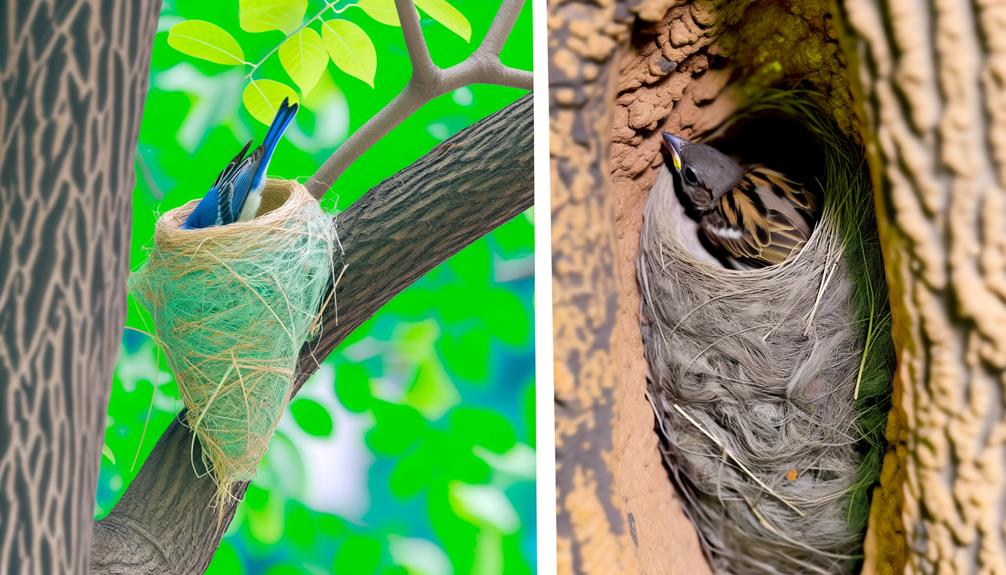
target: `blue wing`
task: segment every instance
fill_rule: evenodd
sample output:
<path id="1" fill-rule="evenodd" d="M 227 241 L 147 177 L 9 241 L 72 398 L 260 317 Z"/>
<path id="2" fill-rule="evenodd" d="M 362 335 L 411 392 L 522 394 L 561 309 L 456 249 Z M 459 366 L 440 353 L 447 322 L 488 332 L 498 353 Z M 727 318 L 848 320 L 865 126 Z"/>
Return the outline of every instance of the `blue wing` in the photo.
<path id="1" fill-rule="evenodd" d="M 264 183 L 265 173 L 276 145 L 298 109 L 298 104 L 290 105 L 285 98 L 262 144 L 249 155 L 245 155 L 252 142 L 248 142 L 241 151 L 218 176 L 214 184 L 187 219 L 181 228 L 192 229 L 229 224 L 237 221 L 249 196 L 259 194 Z"/>
<path id="2" fill-rule="evenodd" d="M 218 225 L 220 189 L 221 183 L 231 178 L 233 174 L 245 158 L 245 156 L 253 141 L 249 140 L 242 149 L 218 176 L 212 187 L 189 216 L 183 225 L 182 229 L 194 229 Z"/>

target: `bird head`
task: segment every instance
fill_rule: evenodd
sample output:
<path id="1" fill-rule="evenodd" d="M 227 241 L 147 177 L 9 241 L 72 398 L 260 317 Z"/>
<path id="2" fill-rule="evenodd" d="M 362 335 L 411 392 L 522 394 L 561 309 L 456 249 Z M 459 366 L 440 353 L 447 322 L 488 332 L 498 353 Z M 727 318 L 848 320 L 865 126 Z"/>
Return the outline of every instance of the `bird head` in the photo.
<path id="1" fill-rule="evenodd" d="M 663 144 L 671 158 L 673 170 L 679 177 L 683 194 L 690 203 L 692 208 L 700 212 L 710 209 L 718 199 L 734 187 L 742 176 L 742 168 L 736 161 L 708 145 L 691 143 L 670 133 L 662 132 Z"/>

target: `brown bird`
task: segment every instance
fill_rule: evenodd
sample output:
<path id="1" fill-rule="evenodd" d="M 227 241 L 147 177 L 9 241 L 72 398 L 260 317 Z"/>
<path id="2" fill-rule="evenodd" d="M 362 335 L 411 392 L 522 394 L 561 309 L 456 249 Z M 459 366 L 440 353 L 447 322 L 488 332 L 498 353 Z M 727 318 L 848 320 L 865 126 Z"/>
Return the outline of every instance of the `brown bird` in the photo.
<path id="1" fill-rule="evenodd" d="M 781 263 L 799 251 L 810 237 L 817 220 L 817 200 L 811 192 L 779 172 L 761 165 L 742 166 L 730 157 L 707 145 L 692 143 L 664 131 L 663 142 L 672 159 L 673 168 L 680 178 L 681 190 L 690 213 L 699 222 L 699 232 L 714 255 L 729 266 L 740 269 L 758 268 Z"/>

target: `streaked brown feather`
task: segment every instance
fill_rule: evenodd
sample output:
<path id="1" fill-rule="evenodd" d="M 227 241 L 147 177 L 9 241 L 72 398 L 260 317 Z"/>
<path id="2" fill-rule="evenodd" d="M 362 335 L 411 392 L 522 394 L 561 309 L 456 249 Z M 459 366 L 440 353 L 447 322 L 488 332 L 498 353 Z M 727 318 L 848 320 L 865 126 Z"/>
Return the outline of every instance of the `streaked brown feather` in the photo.
<path id="1" fill-rule="evenodd" d="M 725 258 L 749 267 L 761 267 L 781 263 L 800 250 L 809 238 L 816 218 L 816 198 L 808 191 L 780 173 L 762 166 L 753 166 L 748 168 L 733 189 L 722 196 L 700 219 L 700 229 L 711 245 L 721 252 Z"/>

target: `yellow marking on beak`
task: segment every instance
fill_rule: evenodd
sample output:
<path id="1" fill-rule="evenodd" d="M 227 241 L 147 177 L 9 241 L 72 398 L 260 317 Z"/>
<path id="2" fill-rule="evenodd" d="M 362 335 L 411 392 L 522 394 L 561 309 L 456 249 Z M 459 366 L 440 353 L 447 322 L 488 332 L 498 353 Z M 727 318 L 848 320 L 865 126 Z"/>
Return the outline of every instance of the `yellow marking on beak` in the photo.
<path id="1" fill-rule="evenodd" d="M 681 160 L 679 156 L 675 151 L 673 154 L 672 152 L 672 159 L 674 167 L 676 171 L 680 171 L 682 167 Z"/>

